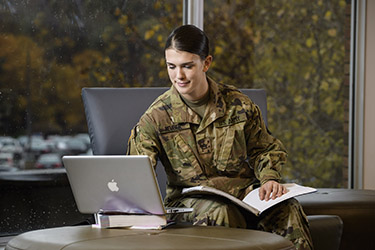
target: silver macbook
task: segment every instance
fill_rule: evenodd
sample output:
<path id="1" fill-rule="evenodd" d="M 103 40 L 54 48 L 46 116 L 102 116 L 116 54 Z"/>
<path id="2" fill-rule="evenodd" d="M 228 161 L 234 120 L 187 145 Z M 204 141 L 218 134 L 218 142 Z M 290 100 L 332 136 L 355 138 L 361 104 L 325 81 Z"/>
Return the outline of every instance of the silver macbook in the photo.
<path id="1" fill-rule="evenodd" d="M 79 211 L 85 214 L 92 214 L 100 212 L 144 213 L 155 214 L 160 214 L 184 212 L 192 212 L 191 208 L 170 208 L 166 209 L 163 204 L 155 173 L 148 156 L 134 155 L 91 155 L 89 156 L 63 156 L 62 160 L 65 167 L 72 191 Z"/>

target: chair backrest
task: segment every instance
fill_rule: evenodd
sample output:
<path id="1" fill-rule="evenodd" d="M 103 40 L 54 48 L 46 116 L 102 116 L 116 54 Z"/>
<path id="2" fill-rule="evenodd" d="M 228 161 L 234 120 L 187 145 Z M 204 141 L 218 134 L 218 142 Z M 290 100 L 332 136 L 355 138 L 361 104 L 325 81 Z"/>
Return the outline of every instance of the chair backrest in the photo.
<path id="1" fill-rule="evenodd" d="M 82 88 L 82 97 L 84 105 L 86 117 L 93 153 L 99 155 L 120 155 L 126 153 L 128 139 L 131 131 L 142 115 L 156 98 L 169 88 Z"/>
<path id="2" fill-rule="evenodd" d="M 88 129 L 91 141 L 91 146 L 94 154 L 101 155 L 118 155 L 125 154 L 127 147 L 127 141 L 130 135 L 131 130 L 152 102 L 160 95 L 170 88 L 162 87 L 158 88 L 82 88 L 82 97 L 84 105 Z M 265 121 L 267 122 L 267 109 L 266 94 L 265 90 L 259 89 L 241 89 L 242 92 L 250 97 L 260 108 Z"/>
<path id="3" fill-rule="evenodd" d="M 246 94 L 254 103 L 258 105 L 261 111 L 265 124 L 268 125 L 267 114 L 267 100 L 266 91 L 263 89 L 240 89 L 242 93 Z"/>
<path id="4" fill-rule="evenodd" d="M 127 149 L 127 143 L 131 130 L 152 102 L 160 95 L 170 88 L 163 87 L 158 88 L 82 88 L 82 95 L 92 150 L 94 155 L 118 155 L 125 154 Z M 265 121 L 267 125 L 267 109 L 266 94 L 265 90 L 259 89 L 241 89 L 242 92 L 250 97 L 260 108 Z M 162 167 L 157 167 L 157 172 L 159 184 L 163 196 L 165 194 L 165 188 L 166 178 L 165 173 Z"/>

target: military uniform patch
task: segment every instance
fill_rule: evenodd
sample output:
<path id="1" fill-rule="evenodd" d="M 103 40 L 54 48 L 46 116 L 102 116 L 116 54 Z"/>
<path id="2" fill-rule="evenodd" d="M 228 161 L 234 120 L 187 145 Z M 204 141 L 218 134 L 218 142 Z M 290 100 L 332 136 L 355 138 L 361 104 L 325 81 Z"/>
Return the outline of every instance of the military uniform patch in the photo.
<path id="1" fill-rule="evenodd" d="M 199 154 L 206 154 L 211 153 L 212 148 L 211 145 L 211 141 L 210 139 L 205 137 L 205 138 L 200 139 L 197 141 Z"/>

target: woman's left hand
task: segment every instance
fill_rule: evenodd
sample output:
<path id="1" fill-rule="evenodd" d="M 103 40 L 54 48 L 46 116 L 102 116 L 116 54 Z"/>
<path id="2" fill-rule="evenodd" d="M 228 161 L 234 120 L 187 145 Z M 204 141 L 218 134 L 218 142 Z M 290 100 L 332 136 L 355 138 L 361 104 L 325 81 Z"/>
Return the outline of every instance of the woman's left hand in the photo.
<path id="1" fill-rule="evenodd" d="M 271 199 L 273 200 L 277 198 L 277 197 L 281 197 L 283 194 L 287 193 L 287 191 L 286 187 L 275 181 L 271 180 L 269 181 L 268 181 L 260 187 L 259 192 L 259 196 L 261 200 L 265 200 L 267 201 Z"/>

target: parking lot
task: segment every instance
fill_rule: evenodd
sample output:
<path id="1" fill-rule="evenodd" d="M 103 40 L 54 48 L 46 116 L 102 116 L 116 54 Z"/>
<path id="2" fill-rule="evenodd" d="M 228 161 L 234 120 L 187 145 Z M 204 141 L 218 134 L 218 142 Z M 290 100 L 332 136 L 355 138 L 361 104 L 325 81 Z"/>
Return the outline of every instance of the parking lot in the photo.
<path id="1" fill-rule="evenodd" d="M 78 134 L 76 135 L 52 135 L 45 137 L 36 135 L 32 136 L 21 136 L 16 138 L 8 136 L 0 136 L 0 171 L 14 171 L 30 169 L 43 169 L 62 168 L 63 166 L 60 158 L 64 155 L 83 155 L 92 154 L 90 146 L 90 142 L 88 134 Z"/>

